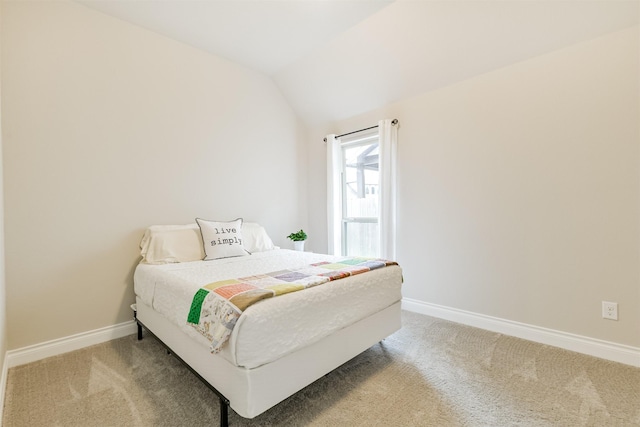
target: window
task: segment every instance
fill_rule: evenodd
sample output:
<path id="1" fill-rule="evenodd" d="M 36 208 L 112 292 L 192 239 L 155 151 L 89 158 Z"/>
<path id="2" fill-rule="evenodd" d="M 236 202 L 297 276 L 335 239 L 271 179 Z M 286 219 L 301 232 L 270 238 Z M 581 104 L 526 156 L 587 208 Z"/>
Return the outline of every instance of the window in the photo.
<path id="1" fill-rule="evenodd" d="M 341 254 L 349 256 L 379 257 L 379 188 L 379 154 L 378 137 L 377 132 L 372 135 L 346 141 L 342 141 L 341 147 L 342 153 L 341 188 L 342 204 L 341 227 Z"/>
<path id="2" fill-rule="evenodd" d="M 348 256 L 380 257 L 395 260 L 395 194 L 396 180 L 395 171 L 397 136 L 397 120 L 382 120 L 378 126 L 339 137 L 327 135 L 327 171 L 328 233 L 329 253 Z"/>

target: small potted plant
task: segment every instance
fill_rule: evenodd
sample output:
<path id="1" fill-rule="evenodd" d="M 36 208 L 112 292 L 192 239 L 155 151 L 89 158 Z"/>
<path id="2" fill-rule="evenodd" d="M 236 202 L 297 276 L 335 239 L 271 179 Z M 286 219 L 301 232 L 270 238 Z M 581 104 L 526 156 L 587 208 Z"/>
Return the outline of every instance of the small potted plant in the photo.
<path id="1" fill-rule="evenodd" d="M 302 229 L 299 231 L 291 234 L 286 237 L 290 239 L 294 242 L 294 249 L 298 251 L 303 251 L 304 249 L 304 243 L 307 238 L 307 235 Z"/>

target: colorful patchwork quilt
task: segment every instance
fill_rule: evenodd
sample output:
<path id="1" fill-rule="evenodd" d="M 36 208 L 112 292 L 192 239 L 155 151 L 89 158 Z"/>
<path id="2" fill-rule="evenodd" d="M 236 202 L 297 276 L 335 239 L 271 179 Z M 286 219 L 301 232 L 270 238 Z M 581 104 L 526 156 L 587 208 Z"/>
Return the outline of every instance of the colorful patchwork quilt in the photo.
<path id="1" fill-rule="evenodd" d="M 215 353 L 219 352 L 228 339 L 238 319 L 244 310 L 251 305 L 264 299 L 274 297 L 320 285 L 332 281 L 391 265 L 397 265 L 396 262 L 378 259 L 350 257 L 333 262 L 320 262 L 296 269 L 290 269 L 252 276 L 215 282 L 207 285 L 198 290 L 194 295 L 187 322 L 212 342 L 211 351 Z"/>

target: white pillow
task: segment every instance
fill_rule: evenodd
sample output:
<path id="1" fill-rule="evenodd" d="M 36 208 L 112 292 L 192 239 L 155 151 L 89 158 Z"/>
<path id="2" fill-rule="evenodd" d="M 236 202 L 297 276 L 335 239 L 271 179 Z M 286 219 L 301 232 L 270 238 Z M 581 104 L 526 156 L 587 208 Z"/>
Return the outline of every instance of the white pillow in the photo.
<path id="1" fill-rule="evenodd" d="M 140 244 L 141 254 L 143 258 L 141 262 L 151 264 L 162 264 L 195 261 L 202 260 L 205 256 L 201 234 L 199 227 L 195 223 L 187 225 L 158 225 L 150 226 L 145 232 Z"/>
<path id="2" fill-rule="evenodd" d="M 243 218 L 239 218 L 233 221 L 210 221 L 197 218 L 196 221 L 201 231 L 205 255 L 204 260 L 209 260 L 248 255 L 250 253 L 243 247 L 242 226 Z"/>
<path id="3" fill-rule="evenodd" d="M 266 231 L 260 224 L 245 222 L 242 226 L 243 244 L 245 249 L 250 253 L 268 251 L 276 248 L 271 239 L 266 232 Z"/>

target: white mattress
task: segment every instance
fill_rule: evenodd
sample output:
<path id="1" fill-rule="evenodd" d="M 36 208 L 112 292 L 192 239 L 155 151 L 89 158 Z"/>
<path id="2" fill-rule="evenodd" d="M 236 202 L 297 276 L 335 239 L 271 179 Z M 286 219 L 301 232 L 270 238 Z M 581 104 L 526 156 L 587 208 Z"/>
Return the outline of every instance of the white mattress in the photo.
<path id="1" fill-rule="evenodd" d="M 244 311 L 220 355 L 236 366 L 251 369 L 273 361 L 287 354 L 318 341 L 336 331 L 352 324 L 361 319 L 392 305 L 401 299 L 402 272 L 399 266 L 390 266 L 300 291 L 261 301 Z M 208 341 L 186 322 L 187 317 L 194 293 L 202 286 L 215 281 L 270 272 L 288 268 L 297 268 L 311 263 L 338 258 L 326 255 L 277 249 L 243 257 L 160 265 L 139 264 L 134 275 L 134 289 L 138 298 L 158 312 L 204 346 L 209 346 Z"/>

